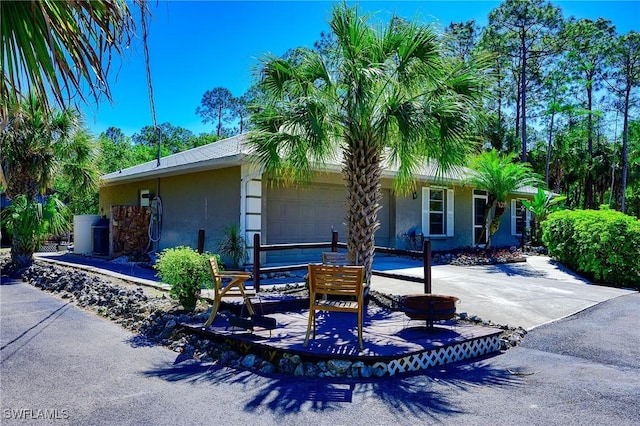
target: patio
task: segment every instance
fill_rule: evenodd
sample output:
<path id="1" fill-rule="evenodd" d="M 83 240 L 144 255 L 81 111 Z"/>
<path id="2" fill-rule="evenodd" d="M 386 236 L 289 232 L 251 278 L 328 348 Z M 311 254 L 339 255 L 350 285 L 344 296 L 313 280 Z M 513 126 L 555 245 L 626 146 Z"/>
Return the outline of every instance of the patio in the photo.
<path id="1" fill-rule="evenodd" d="M 266 359 L 279 359 L 286 353 L 299 356 L 306 361 L 345 360 L 362 363 L 370 368 L 375 376 L 391 376 L 396 374 L 421 370 L 448 363 L 480 357 L 500 350 L 500 329 L 473 325 L 453 321 L 439 322 L 430 329 L 423 320 L 411 320 L 402 312 L 390 311 L 369 302 L 364 317 L 364 351 L 358 351 L 356 324 L 356 318 L 348 313 L 336 312 L 319 313 L 317 319 L 317 334 L 307 348 L 303 347 L 307 326 L 308 308 L 297 306 L 290 300 L 284 300 L 283 311 L 279 310 L 277 300 L 263 300 L 263 309 L 267 316 L 276 320 L 277 326 L 273 331 L 256 327 L 253 331 L 231 326 L 226 316 L 218 315 L 210 327 L 206 327 L 201 323 L 181 324 L 184 329 L 211 339 L 225 342 L 242 352 L 259 354 Z M 237 301 L 223 301 L 223 308 L 238 311 L 242 301 L 239 297 Z M 261 305 L 256 305 L 257 312 L 261 312 Z"/>

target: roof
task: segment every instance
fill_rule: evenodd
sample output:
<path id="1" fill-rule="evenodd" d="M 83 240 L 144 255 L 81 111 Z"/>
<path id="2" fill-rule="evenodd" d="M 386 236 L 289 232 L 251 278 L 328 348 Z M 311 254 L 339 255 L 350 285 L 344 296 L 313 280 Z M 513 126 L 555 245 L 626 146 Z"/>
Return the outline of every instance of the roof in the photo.
<path id="1" fill-rule="evenodd" d="M 184 151 L 179 153 L 160 158 L 160 166 L 156 160 L 144 163 L 102 176 L 103 184 L 108 185 L 129 181 L 196 172 L 197 171 L 228 167 L 241 164 L 245 155 L 249 154 L 249 150 L 245 143 L 246 135 L 243 134 Z"/>
<path id="2" fill-rule="evenodd" d="M 102 176 L 103 185 L 111 185 L 139 180 L 191 173 L 199 171 L 236 166 L 252 161 L 251 149 L 246 143 L 248 134 L 242 134 L 225 139 L 165 157 L 160 158 L 160 165 L 154 160 Z M 437 162 L 426 162 L 416 172 L 416 179 L 424 181 L 461 184 L 472 176 L 473 171 L 466 167 L 453 168 L 445 172 L 438 170 Z M 323 165 L 324 171 L 340 173 L 342 166 L 338 159 L 332 159 Z M 388 163 L 384 167 L 383 173 L 385 177 L 393 178 L 398 169 L 397 165 Z M 537 188 L 524 187 L 517 191 L 518 194 L 537 194 Z"/>

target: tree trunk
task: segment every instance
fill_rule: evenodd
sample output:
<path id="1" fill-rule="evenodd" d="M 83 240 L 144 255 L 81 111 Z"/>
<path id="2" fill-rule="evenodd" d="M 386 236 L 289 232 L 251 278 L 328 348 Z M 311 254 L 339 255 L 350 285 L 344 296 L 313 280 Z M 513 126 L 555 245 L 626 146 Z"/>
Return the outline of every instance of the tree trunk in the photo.
<path id="1" fill-rule="evenodd" d="M 501 220 L 504 213 L 506 209 L 506 202 L 502 201 L 497 201 L 495 204 L 495 211 L 493 217 L 489 226 L 489 233 L 486 248 L 490 247 L 491 240 L 493 236 L 499 229 Z"/>
<path id="2" fill-rule="evenodd" d="M 553 108 L 551 116 L 549 133 L 548 142 L 547 154 L 545 168 L 545 185 L 548 189 L 549 185 L 549 173 L 551 156 L 552 148 L 553 133 L 555 113 L 555 107 Z"/>
<path id="3" fill-rule="evenodd" d="M 343 169 L 347 190 L 347 214 L 345 219 L 347 226 L 347 250 L 357 263 L 365 267 L 365 281 L 369 286 L 375 247 L 375 232 L 381 226 L 376 215 L 381 208 L 380 201 L 382 196 L 381 186 L 380 152 L 362 140 L 349 142 L 349 148 L 345 150 L 345 163 Z"/>
<path id="4" fill-rule="evenodd" d="M 588 157 L 587 172 L 585 184 L 585 188 L 584 207 L 587 209 L 593 209 L 593 181 L 592 177 L 593 157 L 593 132 L 592 125 L 593 127 L 592 118 L 592 90 L 590 85 L 587 86 L 587 99 L 588 103 L 587 107 L 588 113 L 587 128 L 588 136 L 587 140 L 588 144 L 587 148 L 588 150 Z"/>
<path id="5" fill-rule="evenodd" d="M 33 255 L 35 251 L 35 245 L 33 241 L 33 237 L 31 234 L 23 235 L 13 234 L 10 255 L 12 263 L 19 269 L 23 269 L 29 267 L 33 262 Z"/>
<path id="6" fill-rule="evenodd" d="M 626 213 L 626 192 L 628 173 L 628 126 L 629 104 L 631 85 L 628 81 L 625 91 L 625 97 L 623 121 L 623 133 L 622 156 L 622 171 L 621 194 L 621 212 Z"/>
<path id="7" fill-rule="evenodd" d="M 489 228 L 489 222 L 491 211 L 495 208 L 496 204 L 496 199 L 490 193 L 488 196 L 487 203 L 485 207 L 485 211 L 483 217 L 483 222 L 485 226 L 482 229 L 482 233 L 480 236 L 479 241 L 483 240 Z M 487 242 L 486 247 L 488 247 L 490 238 L 487 235 Z"/>
<path id="8" fill-rule="evenodd" d="M 521 105 L 522 127 L 521 131 L 522 137 L 522 149 L 521 158 L 522 162 L 527 162 L 527 140 L 526 117 L 526 85 L 527 81 L 526 76 L 527 54 L 526 41 L 526 32 L 523 31 L 521 37 L 522 57 L 521 92 Z"/>

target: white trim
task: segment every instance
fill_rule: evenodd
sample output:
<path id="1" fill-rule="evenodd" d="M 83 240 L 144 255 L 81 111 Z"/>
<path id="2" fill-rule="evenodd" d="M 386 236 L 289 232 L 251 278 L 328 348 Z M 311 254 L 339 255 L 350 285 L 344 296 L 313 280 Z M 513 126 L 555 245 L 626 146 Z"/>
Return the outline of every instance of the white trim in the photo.
<path id="1" fill-rule="evenodd" d="M 253 237 L 256 233 L 260 234 L 262 227 L 262 185 L 261 180 L 262 170 L 251 164 L 241 164 L 241 171 L 240 200 L 240 233 L 244 236 L 247 247 L 247 255 L 251 262 L 253 258 Z"/>
<path id="2" fill-rule="evenodd" d="M 454 205 L 454 190 L 450 188 L 434 186 L 435 187 L 422 187 L 422 209 L 421 213 L 422 225 L 422 229 L 426 237 L 432 237 L 437 238 L 450 237 L 454 237 L 454 218 L 455 214 Z M 432 189 L 435 190 L 442 191 L 443 197 L 443 211 L 438 213 L 442 214 L 443 226 L 443 232 L 438 234 L 432 234 L 430 226 L 430 194 Z"/>
<path id="3" fill-rule="evenodd" d="M 522 235 L 521 233 L 517 233 L 516 224 L 518 216 L 516 211 L 517 209 L 517 201 L 521 201 L 526 198 L 513 198 L 510 202 L 510 207 L 511 229 L 511 236 L 521 237 Z M 522 207 L 525 211 L 524 226 L 525 231 L 526 230 L 530 229 L 530 224 L 531 216 L 530 211 Z"/>
<path id="4" fill-rule="evenodd" d="M 475 233 L 476 229 L 479 229 L 483 225 L 476 225 L 475 220 L 476 212 L 476 208 L 475 199 L 481 199 L 485 201 L 485 209 L 489 208 L 488 201 L 488 195 L 486 194 L 482 195 L 476 194 L 472 191 L 472 214 L 471 218 L 472 226 L 472 241 L 473 245 L 484 246 L 486 245 L 486 241 L 480 244 L 476 244 L 475 237 Z M 488 224 L 485 223 L 484 228 L 485 226 L 485 240 L 487 239 L 489 230 Z"/>
<path id="5" fill-rule="evenodd" d="M 447 237 L 453 237 L 454 235 L 454 189 L 447 189 L 446 194 L 446 233 Z"/>
<path id="6" fill-rule="evenodd" d="M 422 207 L 421 211 L 422 223 L 422 229 L 425 236 L 431 236 L 430 228 L 429 213 L 429 209 L 430 187 L 422 187 Z"/>

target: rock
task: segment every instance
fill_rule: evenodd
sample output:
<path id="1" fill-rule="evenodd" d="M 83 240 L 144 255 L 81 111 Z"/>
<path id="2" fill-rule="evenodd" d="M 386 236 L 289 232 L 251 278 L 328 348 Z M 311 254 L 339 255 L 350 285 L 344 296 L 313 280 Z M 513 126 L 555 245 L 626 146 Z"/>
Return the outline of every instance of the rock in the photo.
<path id="1" fill-rule="evenodd" d="M 507 339 L 501 338 L 500 341 L 500 349 L 503 350 L 507 350 L 509 348 Z"/>
<path id="2" fill-rule="evenodd" d="M 292 375 L 294 373 L 297 366 L 291 362 L 289 358 L 284 357 L 279 360 L 278 365 L 278 372 L 282 374 L 288 375 Z"/>
<path id="3" fill-rule="evenodd" d="M 242 366 L 249 369 L 253 369 L 256 363 L 257 355 L 253 354 L 248 354 L 242 358 L 241 363 Z"/>
<path id="4" fill-rule="evenodd" d="M 229 351 L 225 351 L 220 354 L 220 362 L 224 365 L 233 365 L 234 361 L 237 363 L 239 356 L 236 351 L 230 350 Z"/>
<path id="5" fill-rule="evenodd" d="M 316 364 L 312 362 L 305 362 L 303 363 L 302 363 L 304 371 L 304 376 L 311 377 L 316 377 L 320 371 Z"/>
<path id="6" fill-rule="evenodd" d="M 352 362 L 347 360 L 338 360 L 332 359 L 327 362 L 328 371 L 338 375 L 338 376 L 343 375 L 348 371 L 352 364 Z"/>
<path id="7" fill-rule="evenodd" d="M 260 373 L 265 374 L 271 374 L 275 373 L 275 368 L 273 365 L 273 364 L 267 362 L 261 366 L 259 370 Z"/>

